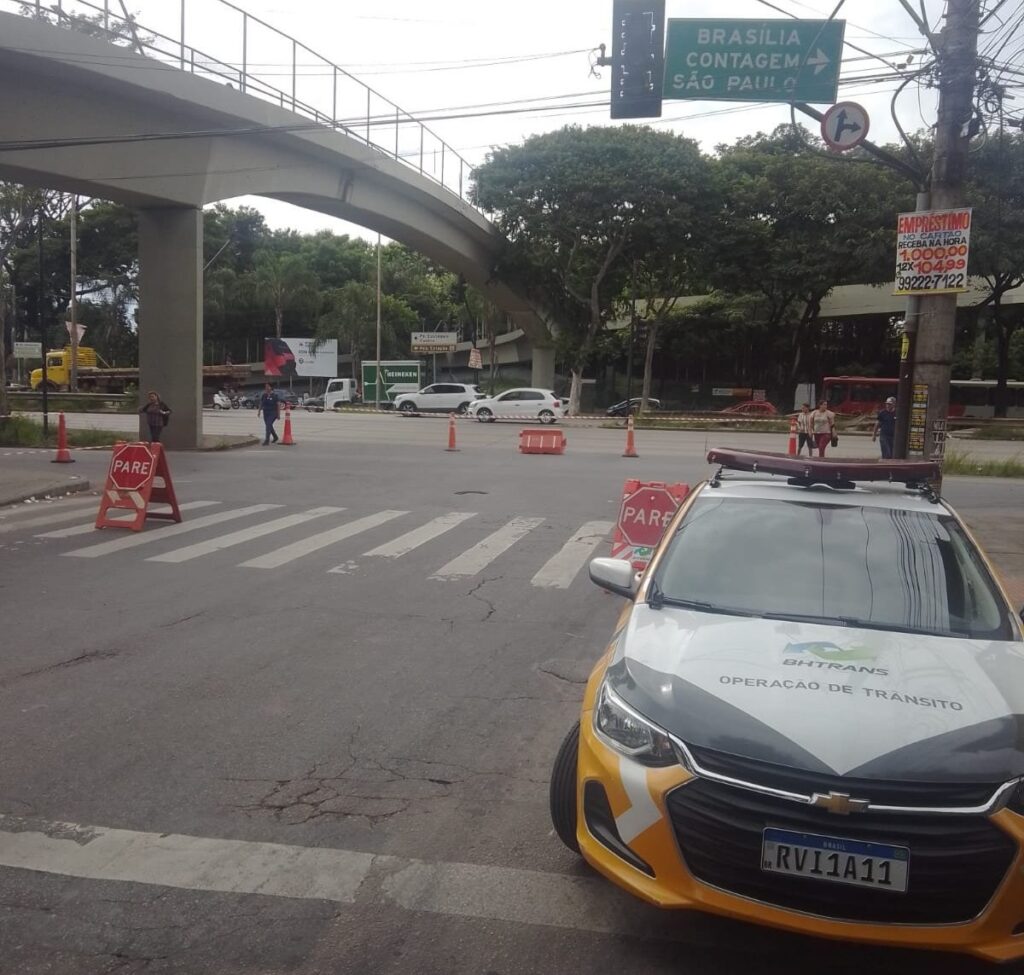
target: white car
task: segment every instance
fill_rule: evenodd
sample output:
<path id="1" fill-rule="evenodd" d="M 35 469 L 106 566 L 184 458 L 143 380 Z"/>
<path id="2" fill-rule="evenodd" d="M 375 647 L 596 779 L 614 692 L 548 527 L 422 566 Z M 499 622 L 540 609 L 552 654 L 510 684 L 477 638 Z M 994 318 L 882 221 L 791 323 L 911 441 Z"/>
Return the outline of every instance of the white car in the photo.
<path id="1" fill-rule="evenodd" d="M 552 391 L 536 388 L 518 388 L 509 390 L 494 397 L 480 399 L 470 404 L 468 412 L 482 422 L 491 422 L 499 418 L 537 419 L 543 423 L 555 423 L 558 418 L 566 416 L 566 408 L 561 399 Z"/>
<path id="2" fill-rule="evenodd" d="M 435 383 L 413 393 L 403 393 L 394 400 L 394 409 L 407 413 L 426 412 L 453 412 L 464 413 L 470 404 L 483 395 L 475 385 L 452 383 Z"/>

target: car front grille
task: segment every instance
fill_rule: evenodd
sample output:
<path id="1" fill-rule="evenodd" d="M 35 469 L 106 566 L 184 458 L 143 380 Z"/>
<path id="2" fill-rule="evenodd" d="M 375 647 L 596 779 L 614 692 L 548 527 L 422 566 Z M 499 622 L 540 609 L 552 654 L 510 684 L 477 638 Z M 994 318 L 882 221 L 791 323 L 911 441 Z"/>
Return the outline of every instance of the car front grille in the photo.
<path id="1" fill-rule="evenodd" d="M 957 783 L 925 781 L 862 779 L 806 771 L 688 744 L 688 749 L 701 769 L 743 782 L 756 783 L 770 788 L 809 796 L 816 792 L 826 794 L 833 791 L 869 800 L 872 804 L 916 808 L 972 808 L 986 805 L 1003 783 Z"/>
<path id="2" fill-rule="evenodd" d="M 928 925 L 962 922 L 975 918 L 988 903 L 1012 862 L 1017 846 L 985 816 L 866 813 L 842 817 L 802 804 L 697 777 L 666 796 L 671 822 L 687 867 L 696 879 L 722 890 L 788 909 L 841 920 Z M 906 894 L 761 871 L 762 831 L 770 827 L 904 847 L 910 850 L 908 890 Z"/>

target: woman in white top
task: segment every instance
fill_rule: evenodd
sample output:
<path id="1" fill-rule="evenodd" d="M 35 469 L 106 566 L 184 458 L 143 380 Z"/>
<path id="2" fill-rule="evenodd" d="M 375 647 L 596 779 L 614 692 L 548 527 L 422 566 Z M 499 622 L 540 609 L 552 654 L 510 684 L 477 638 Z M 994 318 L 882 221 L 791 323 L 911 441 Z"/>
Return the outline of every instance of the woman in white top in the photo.
<path id="1" fill-rule="evenodd" d="M 828 408 L 825 400 L 821 400 L 816 410 L 810 414 L 810 422 L 818 450 L 819 457 L 825 458 L 826 448 L 830 443 L 834 434 L 835 416 Z"/>

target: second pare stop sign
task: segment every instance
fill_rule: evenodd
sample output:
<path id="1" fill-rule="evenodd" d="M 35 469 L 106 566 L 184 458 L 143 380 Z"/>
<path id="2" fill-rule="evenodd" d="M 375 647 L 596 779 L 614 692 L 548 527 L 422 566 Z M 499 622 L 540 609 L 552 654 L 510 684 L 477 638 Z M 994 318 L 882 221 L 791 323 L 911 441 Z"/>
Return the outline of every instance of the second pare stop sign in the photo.
<path id="1" fill-rule="evenodd" d="M 642 487 L 624 496 L 620 509 L 618 526 L 625 541 L 635 547 L 654 547 L 659 542 L 665 528 L 677 510 L 679 502 L 665 487 Z"/>

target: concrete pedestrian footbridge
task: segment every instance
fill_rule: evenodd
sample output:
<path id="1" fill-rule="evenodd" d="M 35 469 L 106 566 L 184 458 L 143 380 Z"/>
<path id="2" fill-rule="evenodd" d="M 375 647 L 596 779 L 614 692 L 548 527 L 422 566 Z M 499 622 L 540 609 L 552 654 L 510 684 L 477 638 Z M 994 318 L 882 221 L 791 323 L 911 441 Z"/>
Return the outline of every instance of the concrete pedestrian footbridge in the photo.
<path id="1" fill-rule="evenodd" d="M 124 5 L 107 0 L 69 0 L 43 7 L 37 0 L 0 0 L 0 178 L 25 184 L 102 197 L 136 208 L 139 215 L 139 344 L 141 388 L 157 388 L 176 411 L 167 439 L 173 447 L 197 446 L 201 435 L 202 265 L 202 206 L 246 194 L 282 200 L 366 227 L 409 246 L 481 288 L 530 337 L 534 385 L 553 386 L 554 352 L 548 326 L 523 295 L 492 279 L 492 267 L 504 241 L 490 220 L 467 201 L 471 166 L 427 127 L 304 45 L 225 0 L 190 0 L 188 10 L 230 16 L 238 53 L 228 62 L 187 44 L 186 3 L 180 3 L 180 30 L 166 33 L 123 18 Z M 249 60 L 265 55 L 269 37 L 290 52 L 291 71 L 277 71 L 271 80 L 252 69 Z"/>

